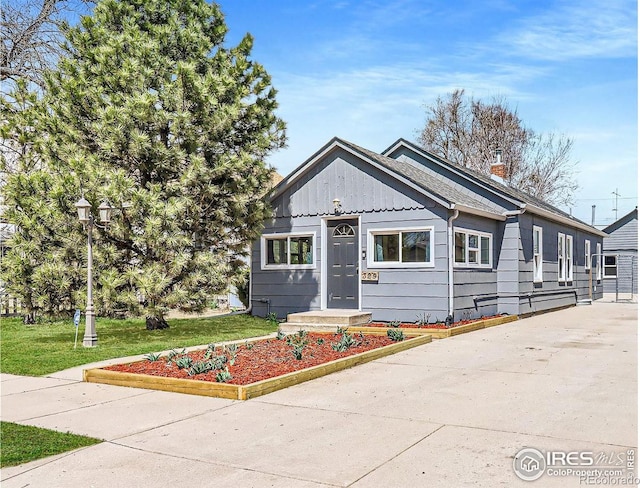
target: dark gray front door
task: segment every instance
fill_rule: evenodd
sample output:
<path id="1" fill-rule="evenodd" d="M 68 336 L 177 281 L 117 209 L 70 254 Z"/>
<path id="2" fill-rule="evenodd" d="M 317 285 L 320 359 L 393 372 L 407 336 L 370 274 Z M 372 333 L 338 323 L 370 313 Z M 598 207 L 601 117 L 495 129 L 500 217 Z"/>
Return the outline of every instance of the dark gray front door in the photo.
<path id="1" fill-rule="evenodd" d="M 328 308 L 353 309 L 359 309 L 359 271 L 358 240 L 358 221 L 351 219 L 327 221 L 327 261 L 328 275 L 327 286 Z"/>

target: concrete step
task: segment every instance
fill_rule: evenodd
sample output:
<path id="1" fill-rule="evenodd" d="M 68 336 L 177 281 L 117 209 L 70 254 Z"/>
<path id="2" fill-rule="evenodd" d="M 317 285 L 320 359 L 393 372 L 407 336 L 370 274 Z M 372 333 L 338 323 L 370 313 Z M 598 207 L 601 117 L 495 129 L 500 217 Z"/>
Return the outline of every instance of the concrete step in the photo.
<path id="1" fill-rule="evenodd" d="M 279 330 L 286 334 L 290 334 L 298 332 L 301 329 L 310 332 L 326 332 L 335 333 L 338 327 L 347 328 L 343 325 L 337 324 L 320 324 L 298 323 L 292 323 L 284 322 L 279 325 Z"/>
<path id="2" fill-rule="evenodd" d="M 334 329 L 338 326 L 342 327 L 363 325 L 370 322 L 372 315 L 371 313 L 352 310 L 332 309 L 331 310 L 315 311 L 288 314 L 286 324 L 300 327 L 300 325 L 313 326 L 328 326 Z"/>

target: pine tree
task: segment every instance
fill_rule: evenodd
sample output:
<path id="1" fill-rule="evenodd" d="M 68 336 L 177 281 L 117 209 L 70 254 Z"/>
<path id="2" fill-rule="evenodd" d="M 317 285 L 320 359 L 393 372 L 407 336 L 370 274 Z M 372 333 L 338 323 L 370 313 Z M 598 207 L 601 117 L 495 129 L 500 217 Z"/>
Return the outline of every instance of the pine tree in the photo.
<path id="1" fill-rule="evenodd" d="M 285 143 L 284 123 L 275 115 L 276 93 L 264 68 L 250 59 L 252 39 L 249 34 L 233 49 L 223 45 L 227 29 L 218 6 L 201 0 L 105 0 L 97 4 L 92 16 L 83 17 L 79 26 L 66 29 L 66 55 L 46 77 L 46 89 L 37 120 L 42 168 L 31 172 L 30 178 L 51 178 L 49 187 L 30 188 L 31 196 L 40 205 L 51 209 L 55 235 L 69 237 L 55 246 L 44 230 L 22 222 L 23 228 L 47 242 L 45 248 L 54 250 L 43 264 L 67 269 L 69 304 L 79 297 L 76 280 L 82 228 L 76 219 L 73 205 L 81 193 L 95 207 L 105 198 L 116 208 L 108 229 L 95 228 L 95 257 L 98 311 L 112 313 L 124 310 L 147 315 L 147 328 L 168 327 L 164 316 L 168 310 L 201 311 L 216 293 L 224 288 L 233 272 L 231 261 L 247 250 L 248 242 L 257 237 L 269 210 L 265 197 L 271 174 L 263 159 Z M 25 213 L 18 196 L 27 187 L 17 174 L 7 179 L 7 203 L 18 220 L 20 211 Z M 16 240 L 11 253 L 25 255 L 26 244 Z"/>

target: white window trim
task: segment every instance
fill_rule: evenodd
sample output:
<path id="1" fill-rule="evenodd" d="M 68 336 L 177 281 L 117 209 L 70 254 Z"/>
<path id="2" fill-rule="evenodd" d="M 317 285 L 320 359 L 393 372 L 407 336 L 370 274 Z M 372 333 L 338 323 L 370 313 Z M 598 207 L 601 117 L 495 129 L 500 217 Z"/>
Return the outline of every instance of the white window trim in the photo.
<path id="1" fill-rule="evenodd" d="M 315 269 L 317 260 L 316 237 L 316 232 L 307 232 L 305 233 L 283 233 L 263 234 L 261 237 L 261 270 L 280 270 Z M 287 239 L 287 260 L 290 260 L 290 237 L 312 237 L 313 263 L 311 264 L 267 264 L 267 248 L 266 241 L 269 239 Z"/>
<path id="2" fill-rule="evenodd" d="M 597 243 L 596 246 L 596 256 L 597 254 L 596 263 L 596 277 L 597 281 L 601 281 L 602 277 L 602 250 L 601 243 Z"/>
<path id="3" fill-rule="evenodd" d="M 535 245 L 533 248 L 533 257 L 532 261 L 533 267 L 533 283 L 543 283 L 543 265 L 544 261 L 543 256 L 543 228 L 539 226 L 533 225 L 533 238 L 535 243 L 535 236 L 536 232 L 539 232 L 539 245 L 540 265 L 537 271 L 536 269 L 535 262 L 535 255 L 536 257 L 535 249 Z"/>
<path id="4" fill-rule="evenodd" d="M 557 266 L 558 282 L 566 282 L 567 271 L 566 264 L 566 235 L 562 233 L 558 233 L 558 237 L 557 250 L 558 254 L 557 259 Z M 562 267 L 560 266 L 562 262 Z"/>
<path id="5" fill-rule="evenodd" d="M 459 268 L 472 268 L 493 269 L 493 234 L 459 227 L 454 227 L 454 248 L 451 252 L 454 260 L 454 267 Z M 481 264 L 481 242 L 479 242 L 478 253 L 478 263 L 468 263 L 469 241 L 469 234 L 477 235 L 480 237 L 489 237 L 489 264 Z M 465 263 L 460 263 L 455 261 L 455 233 L 465 233 Z"/>
<path id="6" fill-rule="evenodd" d="M 585 270 L 591 270 L 591 241 L 589 240 L 585 240 L 585 252 L 584 250 L 585 258 Z"/>
<path id="7" fill-rule="evenodd" d="M 603 257 L 604 258 L 602 268 L 602 273 L 603 279 L 613 279 L 617 278 L 617 272 L 618 256 L 615 254 L 604 254 Z M 606 258 L 609 257 L 614 257 L 615 259 L 616 264 L 612 266 L 613 265 L 607 265 L 606 262 Z M 616 272 L 615 275 L 607 275 L 605 271 L 606 269 L 610 269 L 614 267 Z"/>
<path id="8" fill-rule="evenodd" d="M 566 282 L 573 282 L 574 263 L 573 240 L 573 236 L 566 234 L 566 249 L 565 253 L 566 263 L 565 268 L 567 277 Z"/>
<path id="9" fill-rule="evenodd" d="M 367 269 L 386 268 L 431 268 L 435 267 L 434 253 L 435 249 L 434 243 L 435 239 L 434 226 L 424 226 L 420 227 L 383 228 L 367 229 Z M 400 261 L 387 261 L 385 262 L 375 261 L 375 243 L 374 239 L 376 235 L 396 233 L 400 234 L 403 232 L 430 232 L 430 247 L 429 252 L 430 260 L 426 262 L 402 262 L 401 249 L 401 244 L 399 251 L 399 257 Z"/>

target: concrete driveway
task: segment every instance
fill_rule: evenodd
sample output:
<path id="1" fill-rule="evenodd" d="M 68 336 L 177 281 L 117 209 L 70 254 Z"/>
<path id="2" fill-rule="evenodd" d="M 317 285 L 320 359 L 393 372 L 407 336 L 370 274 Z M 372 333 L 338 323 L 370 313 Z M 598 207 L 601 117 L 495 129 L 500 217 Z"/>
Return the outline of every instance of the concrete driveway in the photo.
<path id="1" fill-rule="evenodd" d="M 245 486 L 306 487 L 333 486 L 373 487 L 548 486 L 582 486 L 578 477 L 552 477 L 546 473 L 534 483 L 519 480 L 512 469 L 514 455 L 525 446 L 545 451 L 587 451 L 598 457 L 596 465 L 613 467 L 632 448 L 637 453 L 637 307 L 629 304 L 595 303 L 535 317 L 443 340 L 245 402 L 82 383 L 77 369 L 43 378 L 25 378 L 2 374 L 2 419 L 106 439 L 102 444 L 1 471 L 2 487 L 78 487 L 151 486 L 155 488 L 180 486 L 207 487 Z"/>

